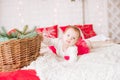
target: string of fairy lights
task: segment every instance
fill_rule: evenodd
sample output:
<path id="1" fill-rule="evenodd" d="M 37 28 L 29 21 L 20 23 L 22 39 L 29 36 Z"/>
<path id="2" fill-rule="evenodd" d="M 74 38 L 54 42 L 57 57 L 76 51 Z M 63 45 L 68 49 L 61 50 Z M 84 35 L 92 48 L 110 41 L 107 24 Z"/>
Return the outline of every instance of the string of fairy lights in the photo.
<path id="1" fill-rule="evenodd" d="M 25 22 L 23 10 L 24 8 L 24 1 L 22 0 L 18 0 L 17 10 L 18 12 L 18 16 L 21 24 L 24 24 Z M 95 11 L 100 13 L 97 13 L 98 17 L 97 15 L 98 19 L 98 24 L 96 25 L 101 26 L 103 21 L 104 21 L 102 17 L 103 15 L 102 8 L 101 5 L 103 4 L 98 2 L 105 2 L 103 1 L 95 0 L 96 2 L 96 10 L 98 11 Z M 57 16 L 58 18 L 58 9 L 60 6 L 60 5 L 59 1 L 56 1 L 55 6 L 53 10 L 53 15 L 54 21 L 52 22 L 56 24 L 57 22 L 58 24 Z M 84 7 L 83 11 L 86 11 L 84 9 L 86 8 L 86 4 L 85 4 L 87 0 L 82 0 L 83 3 L 84 1 L 83 9 Z M 85 25 L 86 22 L 86 18 L 85 20 L 86 16 L 87 15 L 83 15 L 83 22 Z M 78 0 L 73 0 L 73 2 L 76 1 Z M 85 12 L 82 14 L 87 14 Z M 71 0 L 71 2 L 72 2 L 72 1 Z M 38 5 L 38 7 L 39 7 L 39 6 Z M 93 19 L 93 21 L 94 21 L 94 20 Z"/>
<path id="2" fill-rule="evenodd" d="M 18 0 L 18 7 L 17 5 L 18 16 L 19 18 L 18 19 L 20 20 L 20 24 L 24 24 L 25 20 L 24 22 L 23 12 L 22 14 L 23 8 L 23 1 L 22 0 Z"/>

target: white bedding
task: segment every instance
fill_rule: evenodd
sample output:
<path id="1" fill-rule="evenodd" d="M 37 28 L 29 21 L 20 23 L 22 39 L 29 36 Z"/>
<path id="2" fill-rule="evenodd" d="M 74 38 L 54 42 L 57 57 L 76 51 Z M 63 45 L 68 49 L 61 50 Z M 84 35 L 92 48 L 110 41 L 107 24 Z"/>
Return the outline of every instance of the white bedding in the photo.
<path id="1" fill-rule="evenodd" d="M 35 69 L 37 71 L 37 75 L 39 76 L 41 80 L 120 80 L 120 45 L 111 43 L 112 44 L 107 45 L 97 48 L 92 49 L 90 53 L 85 55 L 83 55 L 79 58 L 77 62 L 73 63 L 62 62 L 58 62 L 53 54 L 49 49 L 44 49 L 46 50 L 40 53 L 44 53 L 44 56 L 39 56 L 37 60 L 32 62 L 29 66 L 22 68 L 25 69 Z"/>

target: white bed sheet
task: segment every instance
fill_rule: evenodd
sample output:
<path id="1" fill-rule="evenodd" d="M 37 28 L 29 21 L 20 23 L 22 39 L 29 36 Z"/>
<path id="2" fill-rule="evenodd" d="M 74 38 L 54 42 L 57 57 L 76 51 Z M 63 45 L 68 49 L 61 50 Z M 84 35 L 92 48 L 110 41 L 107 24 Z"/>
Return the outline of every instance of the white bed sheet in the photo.
<path id="1" fill-rule="evenodd" d="M 92 49 L 90 53 L 88 54 L 83 55 L 79 58 L 77 62 L 73 63 L 62 62 L 58 62 L 55 58 L 55 57 L 51 51 L 47 48 L 48 49 L 42 50 L 41 54 L 42 53 L 44 53 L 44 56 L 39 56 L 37 60 L 32 62 L 29 66 L 22 68 L 25 69 L 35 69 L 37 73 L 41 80 L 120 80 L 120 45 L 112 43 L 101 47 L 100 47 Z"/>

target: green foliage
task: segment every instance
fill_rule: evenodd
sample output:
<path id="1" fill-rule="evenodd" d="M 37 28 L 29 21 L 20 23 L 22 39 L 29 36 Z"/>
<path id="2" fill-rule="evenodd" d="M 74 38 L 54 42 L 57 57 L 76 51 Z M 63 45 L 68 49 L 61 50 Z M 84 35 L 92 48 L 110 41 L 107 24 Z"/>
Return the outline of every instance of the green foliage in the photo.
<path id="1" fill-rule="evenodd" d="M 35 36 L 37 36 L 37 32 L 33 31 L 35 32 L 30 32 L 29 34 L 23 35 L 21 35 L 18 37 L 22 39 L 23 38 L 31 38 Z"/>
<path id="2" fill-rule="evenodd" d="M 23 29 L 23 31 L 21 31 L 17 29 L 15 29 L 15 31 L 10 33 L 9 35 L 4 27 L 1 27 L 0 34 L 0 42 L 6 41 L 12 39 L 17 39 L 30 38 L 37 36 L 37 32 L 36 31 L 35 32 L 36 28 L 35 26 L 32 30 L 28 31 L 28 25 L 25 25 Z"/>
<path id="3" fill-rule="evenodd" d="M 6 30 L 4 27 L 1 27 L 0 36 L 7 37 L 8 37 Z"/>

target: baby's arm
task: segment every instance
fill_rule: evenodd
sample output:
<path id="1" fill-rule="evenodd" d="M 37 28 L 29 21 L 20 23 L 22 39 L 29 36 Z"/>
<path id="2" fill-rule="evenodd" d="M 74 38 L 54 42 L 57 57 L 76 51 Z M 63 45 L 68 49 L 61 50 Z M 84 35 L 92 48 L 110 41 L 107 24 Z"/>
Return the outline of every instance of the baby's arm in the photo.
<path id="1" fill-rule="evenodd" d="M 56 60 L 60 62 L 63 61 L 65 61 L 63 57 L 56 55 Z"/>
<path id="2" fill-rule="evenodd" d="M 53 46 L 57 45 L 58 39 L 59 38 L 49 38 L 45 36 L 43 36 L 43 38 L 42 42 L 47 45 L 55 45 Z"/>

